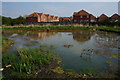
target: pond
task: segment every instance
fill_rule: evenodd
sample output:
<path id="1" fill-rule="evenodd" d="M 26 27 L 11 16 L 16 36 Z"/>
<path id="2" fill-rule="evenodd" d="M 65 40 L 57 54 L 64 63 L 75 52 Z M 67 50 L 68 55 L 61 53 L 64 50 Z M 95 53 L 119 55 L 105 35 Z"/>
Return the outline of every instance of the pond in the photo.
<path id="1" fill-rule="evenodd" d="M 40 45 L 54 46 L 54 51 L 59 55 L 62 60 L 63 66 L 62 64 L 62 68 L 67 69 L 72 69 L 79 73 L 82 72 L 86 73 L 90 72 L 96 74 L 97 74 L 98 77 L 115 77 L 119 66 L 118 67 L 119 56 L 120 54 L 118 53 L 120 50 L 120 46 L 118 43 L 120 39 L 120 35 L 115 33 L 108 32 L 96 31 L 82 30 L 78 32 L 43 32 L 36 30 L 29 31 L 27 30 L 4 30 L 2 35 L 12 40 L 14 40 L 14 43 L 6 53 L 15 53 L 17 49 L 24 48 L 31 48 L 40 47 Z"/>

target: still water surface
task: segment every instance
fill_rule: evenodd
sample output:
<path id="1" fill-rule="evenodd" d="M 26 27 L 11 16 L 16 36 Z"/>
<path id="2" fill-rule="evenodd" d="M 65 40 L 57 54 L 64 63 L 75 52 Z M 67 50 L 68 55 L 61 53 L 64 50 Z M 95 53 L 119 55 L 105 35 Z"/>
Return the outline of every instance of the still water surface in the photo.
<path id="1" fill-rule="evenodd" d="M 78 32 L 48 32 L 32 31 L 14 30 L 16 31 L 10 30 L 6 30 L 4 31 L 3 32 L 3 36 L 7 37 L 12 40 L 14 40 L 14 45 L 10 47 L 10 48 L 7 53 L 13 53 L 17 50 L 15 49 L 26 48 L 31 48 L 40 47 L 41 44 L 44 45 L 50 46 L 51 45 L 55 47 L 54 51 L 60 56 L 63 62 L 63 63 L 62 67 L 66 69 L 72 69 L 76 71 L 77 72 L 91 72 L 96 74 L 96 73 L 103 77 L 107 76 L 114 77 L 116 72 L 117 72 L 118 68 L 119 55 L 120 47 L 119 43 L 120 39 L 120 35 L 115 33 L 105 32 L 98 31 L 96 32 L 83 30 Z"/>

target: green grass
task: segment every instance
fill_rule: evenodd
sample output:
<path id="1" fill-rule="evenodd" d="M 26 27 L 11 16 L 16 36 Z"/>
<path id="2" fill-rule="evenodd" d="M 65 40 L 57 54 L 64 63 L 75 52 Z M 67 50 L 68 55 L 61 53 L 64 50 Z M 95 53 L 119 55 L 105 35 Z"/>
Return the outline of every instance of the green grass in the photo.
<path id="1" fill-rule="evenodd" d="M 18 54 L 12 53 L 14 54 L 3 54 L 2 63 L 3 67 L 7 66 L 8 65 L 12 65 L 10 68 L 11 71 L 15 73 L 20 73 L 24 74 L 23 73 L 27 75 L 28 74 L 33 74 L 37 71 L 41 69 L 43 67 L 50 64 L 52 61 L 57 60 L 59 59 L 57 55 L 57 54 L 54 53 L 54 52 L 47 50 L 42 49 L 44 48 L 33 48 L 31 49 L 22 49 L 18 50 Z"/>
<path id="2" fill-rule="evenodd" d="M 83 27 L 75 26 L 77 27 L 73 26 L 41 26 L 39 27 L 5 27 L 1 28 L 4 30 L 5 29 L 31 29 L 38 30 L 36 29 L 43 30 L 47 29 L 56 30 L 70 30 L 83 29 L 88 29 L 88 27 Z"/>
<path id="3" fill-rule="evenodd" d="M 85 29 L 83 30 L 90 29 L 95 29 L 105 31 L 111 31 L 116 32 L 120 32 L 120 27 L 115 27 L 101 26 L 97 26 L 99 27 L 93 26 L 41 26 L 39 27 L 7 27 L 5 28 L 4 26 L 3 30 L 8 29 L 13 29 L 11 30 L 16 29 L 21 29 L 34 30 L 46 30 L 47 29 L 54 30 L 58 31 L 56 30 L 61 31 L 59 30 L 65 31 L 69 30 L 72 31 L 77 30 L 81 30 Z"/>
<path id="4" fill-rule="evenodd" d="M 5 53 L 9 47 L 13 44 L 13 41 L 5 37 L 2 37 L 2 53 Z"/>
<path id="5" fill-rule="evenodd" d="M 102 27 L 96 27 L 92 28 L 95 29 L 105 31 L 116 32 L 120 32 L 120 27 L 110 27 L 104 26 Z"/>

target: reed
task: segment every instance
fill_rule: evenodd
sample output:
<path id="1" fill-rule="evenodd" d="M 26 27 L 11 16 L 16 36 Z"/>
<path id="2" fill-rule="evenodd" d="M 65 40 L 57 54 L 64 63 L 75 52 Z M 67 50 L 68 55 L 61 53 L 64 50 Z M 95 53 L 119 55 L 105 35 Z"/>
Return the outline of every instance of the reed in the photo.
<path id="1" fill-rule="evenodd" d="M 17 51 L 18 54 L 13 54 L 15 53 L 11 54 L 4 54 L 3 57 L 3 63 L 2 63 L 4 67 L 8 65 L 12 65 L 11 69 L 16 72 L 23 72 L 28 74 L 32 74 L 31 73 L 38 70 L 44 66 L 50 64 L 51 62 L 52 61 L 53 61 L 57 59 L 58 59 L 57 55 L 51 51 L 45 50 L 44 50 L 40 48 L 26 49 L 23 48 Z"/>

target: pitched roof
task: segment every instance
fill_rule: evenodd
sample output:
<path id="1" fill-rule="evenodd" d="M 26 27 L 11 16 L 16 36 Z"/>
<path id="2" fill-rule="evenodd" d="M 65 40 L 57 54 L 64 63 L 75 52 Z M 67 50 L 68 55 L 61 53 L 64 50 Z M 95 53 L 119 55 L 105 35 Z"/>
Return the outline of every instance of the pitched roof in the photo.
<path id="1" fill-rule="evenodd" d="M 77 15 L 77 12 L 74 12 L 73 15 Z"/>
<path id="2" fill-rule="evenodd" d="M 89 13 L 84 10 L 81 10 L 77 12 L 74 12 L 74 15 L 79 15 L 77 14 L 82 15 L 91 15 Z"/>
<path id="3" fill-rule="evenodd" d="M 90 14 L 90 18 L 96 18 L 94 15 Z"/>
<path id="4" fill-rule="evenodd" d="M 112 18 L 116 18 L 120 17 L 120 15 L 116 14 L 114 14 L 110 17 Z"/>
<path id="5" fill-rule="evenodd" d="M 43 14 L 48 17 L 49 16 L 51 15 L 48 14 Z"/>
<path id="6" fill-rule="evenodd" d="M 98 17 L 100 18 L 108 18 L 108 16 L 104 14 L 103 14 Z"/>
<path id="7" fill-rule="evenodd" d="M 71 20 L 71 17 L 60 17 L 59 19 L 67 20 Z"/>
<path id="8" fill-rule="evenodd" d="M 26 17 L 37 17 L 42 15 L 44 13 L 39 13 L 35 12 L 31 14 Z"/>
<path id="9" fill-rule="evenodd" d="M 55 18 L 58 18 L 58 16 L 55 16 Z"/>
<path id="10" fill-rule="evenodd" d="M 55 16 L 51 15 L 52 18 Z"/>

